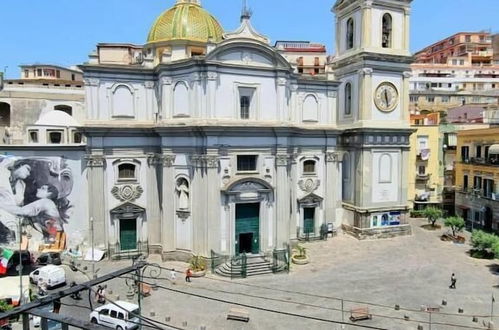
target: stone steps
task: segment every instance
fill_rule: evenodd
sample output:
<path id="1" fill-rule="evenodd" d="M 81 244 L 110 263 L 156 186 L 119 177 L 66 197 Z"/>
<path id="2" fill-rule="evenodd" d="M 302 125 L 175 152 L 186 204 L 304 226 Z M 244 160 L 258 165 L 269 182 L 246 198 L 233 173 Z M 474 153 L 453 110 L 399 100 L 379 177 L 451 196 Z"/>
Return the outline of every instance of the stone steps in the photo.
<path id="1" fill-rule="evenodd" d="M 260 275 L 271 274 L 273 273 L 272 266 L 272 262 L 266 260 L 261 256 L 248 256 L 247 261 L 247 266 L 246 273 L 247 277 Z M 219 266 L 215 271 L 215 273 L 221 276 L 235 278 L 242 278 L 241 274 L 242 266 L 238 264 L 231 265 L 230 261 Z M 279 270 L 284 270 L 284 265 L 283 268 Z"/>

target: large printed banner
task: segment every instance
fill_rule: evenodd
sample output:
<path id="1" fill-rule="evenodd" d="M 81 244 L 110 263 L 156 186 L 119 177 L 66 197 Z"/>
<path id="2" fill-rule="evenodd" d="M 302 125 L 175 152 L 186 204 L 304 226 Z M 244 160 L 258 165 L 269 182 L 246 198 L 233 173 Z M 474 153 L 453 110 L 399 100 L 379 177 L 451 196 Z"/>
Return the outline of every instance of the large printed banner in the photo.
<path id="1" fill-rule="evenodd" d="M 73 189 L 73 174 L 63 157 L 30 157 L 0 156 L 0 244 L 8 244 L 15 240 L 17 233 L 16 229 L 19 223 L 29 226 L 32 232 L 42 239 L 42 243 L 49 245 L 55 245 L 55 249 L 64 248 L 66 237 L 64 227 L 68 222 L 70 209 L 72 205 L 68 197 Z"/>

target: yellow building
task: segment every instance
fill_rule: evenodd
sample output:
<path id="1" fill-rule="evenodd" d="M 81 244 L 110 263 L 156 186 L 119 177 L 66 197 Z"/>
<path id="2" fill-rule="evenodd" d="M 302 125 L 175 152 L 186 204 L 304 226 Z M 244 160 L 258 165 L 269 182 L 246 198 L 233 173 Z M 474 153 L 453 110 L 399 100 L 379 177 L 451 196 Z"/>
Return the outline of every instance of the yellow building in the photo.
<path id="1" fill-rule="evenodd" d="M 458 132 L 458 141 L 456 167 L 456 213 L 465 219 L 469 227 L 474 228 L 482 228 L 488 230 L 499 230 L 499 127 L 465 131 Z"/>
<path id="2" fill-rule="evenodd" d="M 443 178 L 440 174 L 439 165 L 440 154 L 439 113 L 425 115 L 411 115 L 411 126 L 415 131 L 410 138 L 411 148 L 409 163 L 409 171 L 408 176 L 409 180 L 408 197 L 413 206 L 416 210 L 425 208 L 429 204 L 441 204 L 441 192 L 443 184 Z"/>

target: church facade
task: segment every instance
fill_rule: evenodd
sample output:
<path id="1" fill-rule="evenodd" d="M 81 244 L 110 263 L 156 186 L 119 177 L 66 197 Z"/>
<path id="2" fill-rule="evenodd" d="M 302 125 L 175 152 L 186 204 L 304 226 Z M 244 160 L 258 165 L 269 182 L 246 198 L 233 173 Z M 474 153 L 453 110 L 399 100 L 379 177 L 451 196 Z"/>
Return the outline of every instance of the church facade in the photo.
<path id="1" fill-rule="evenodd" d="M 79 67 L 84 72 L 87 116 L 82 128 L 87 140 L 81 172 L 86 178 L 85 192 L 96 245 L 108 251 L 111 258 L 146 252 L 162 254 L 166 258 L 180 258 L 194 254 L 209 256 L 211 251 L 222 254 L 263 253 L 282 248 L 294 240 L 320 237 L 328 227 L 346 231 L 360 238 L 383 237 L 408 233 L 407 178 L 410 130 L 409 121 L 409 17 L 411 0 L 338 0 L 332 9 L 336 15 L 336 54 L 324 75 L 310 76 L 298 74 L 267 38 L 252 27 L 249 12 L 243 11 L 240 28 L 231 33 L 225 33 L 217 20 L 202 8 L 199 0 L 177 0 L 176 4 L 159 16 L 151 29 L 146 45 L 99 44 L 87 63 Z"/>

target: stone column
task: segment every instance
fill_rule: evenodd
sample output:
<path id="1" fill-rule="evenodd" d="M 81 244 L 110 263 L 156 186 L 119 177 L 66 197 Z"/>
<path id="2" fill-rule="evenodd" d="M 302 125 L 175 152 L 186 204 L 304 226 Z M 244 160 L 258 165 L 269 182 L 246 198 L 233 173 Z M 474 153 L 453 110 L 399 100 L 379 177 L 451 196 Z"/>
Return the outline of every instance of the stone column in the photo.
<path id="1" fill-rule="evenodd" d="M 359 98 L 359 119 L 365 121 L 372 119 L 372 111 L 373 107 L 371 106 L 373 91 L 372 83 L 372 79 L 373 69 L 371 68 L 364 68 L 359 71 L 359 80 L 360 84 L 359 89 L 360 93 Z"/>
<path id="2" fill-rule="evenodd" d="M 403 90 L 401 104 L 401 120 L 409 124 L 410 116 L 409 110 L 410 98 L 409 94 L 410 88 L 410 79 L 412 75 L 412 73 L 407 71 L 403 73 L 403 87 L 402 85 Z"/>
<path id="3" fill-rule="evenodd" d="M 221 223 L 220 212 L 221 208 L 220 193 L 220 183 L 218 175 L 219 161 L 218 155 L 211 154 L 204 157 L 205 161 L 207 174 L 206 177 L 206 214 L 208 241 L 203 254 L 207 256 L 210 255 L 210 250 L 214 250 L 215 252 L 219 252 L 221 247 L 220 245 L 221 233 Z"/>
<path id="4" fill-rule="evenodd" d="M 411 12 L 410 8 L 405 8 L 404 11 L 404 25 L 403 23 L 404 28 L 403 45 L 404 51 L 409 52 L 410 44 L 410 12 Z"/>
<path id="5" fill-rule="evenodd" d="M 167 119 L 172 117 L 172 79 L 169 77 L 163 77 L 161 80 L 162 85 L 161 86 L 162 90 L 161 91 L 162 98 L 161 99 L 161 114 L 163 119 Z"/>
<path id="6" fill-rule="evenodd" d="M 325 223 L 332 222 L 336 222 L 336 211 L 338 199 L 342 199 L 341 193 L 341 189 L 339 192 L 337 188 L 339 182 L 342 178 L 338 176 L 338 167 L 340 159 L 340 154 L 336 152 L 327 152 L 326 154 L 325 187 L 324 210 Z"/>
<path id="7" fill-rule="evenodd" d="M 208 118 L 215 118 L 216 116 L 216 98 L 217 84 L 217 80 L 218 74 L 215 72 L 209 72 L 207 73 L 208 85 L 208 90 L 207 97 L 208 105 L 207 110 Z"/>
<path id="8" fill-rule="evenodd" d="M 286 121 L 286 107 L 285 109 L 286 101 L 286 84 L 287 82 L 285 78 L 278 78 L 277 81 L 277 97 L 278 111 L 277 118 L 275 118 L 279 121 Z"/>
<path id="9" fill-rule="evenodd" d="M 190 159 L 192 166 L 191 191 L 192 201 L 191 203 L 192 211 L 191 215 L 192 219 L 192 224 L 193 254 L 201 254 L 207 248 L 205 248 L 207 240 L 206 199 L 206 186 L 204 183 L 204 178 L 203 157 L 200 155 L 192 155 Z M 204 256 L 208 256 L 205 253 Z"/>
<path id="10" fill-rule="evenodd" d="M 147 154 L 147 162 L 148 166 L 147 171 L 146 187 L 147 193 L 147 207 L 146 211 L 147 215 L 149 248 L 151 253 L 161 253 L 162 251 L 161 223 L 160 206 L 160 200 L 158 188 L 158 165 L 162 165 L 161 156 L 153 153 Z"/>
<path id="11" fill-rule="evenodd" d="M 294 156 L 290 158 L 291 168 L 290 173 L 290 186 L 287 188 L 290 190 L 291 206 L 289 220 L 289 235 L 290 233 L 289 239 L 293 240 L 297 239 L 297 229 L 298 223 L 297 225 L 296 218 L 298 212 L 299 214 L 299 209 L 297 201 L 297 181 L 299 169 L 298 171 L 297 153 Z M 279 185 L 279 182 L 276 183 Z"/>
<path id="12" fill-rule="evenodd" d="M 88 197 L 89 217 L 88 221 L 93 217 L 94 234 L 93 232 L 94 242 L 94 246 L 106 250 L 109 244 L 108 237 L 108 212 L 106 204 L 105 187 L 105 180 L 104 169 L 106 160 L 103 155 L 95 155 L 91 154 L 86 156 L 88 177 Z M 88 243 L 90 244 L 90 237 L 91 233 L 89 233 Z M 91 228 L 90 223 L 87 228 Z"/>
<path id="13" fill-rule="evenodd" d="M 176 247 L 175 236 L 176 233 L 175 228 L 175 179 L 174 166 L 176 155 L 164 153 L 161 155 L 162 171 L 162 210 L 161 233 L 163 252 L 170 252 L 175 251 Z"/>
<path id="14" fill-rule="evenodd" d="M 371 44 L 372 20 L 372 1 L 367 1 L 363 4 L 362 9 L 362 25 L 359 27 L 362 29 L 361 36 L 361 42 L 362 48 L 370 48 L 374 46 Z M 376 47 L 381 47 L 381 45 L 376 45 Z"/>
<path id="15" fill-rule="evenodd" d="M 288 167 L 289 156 L 286 154 L 276 154 L 276 161 L 277 172 L 276 179 L 276 205 L 277 209 L 276 230 L 276 248 L 282 248 L 284 243 L 288 243 L 290 236 L 289 227 L 290 215 L 289 184 Z"/>

